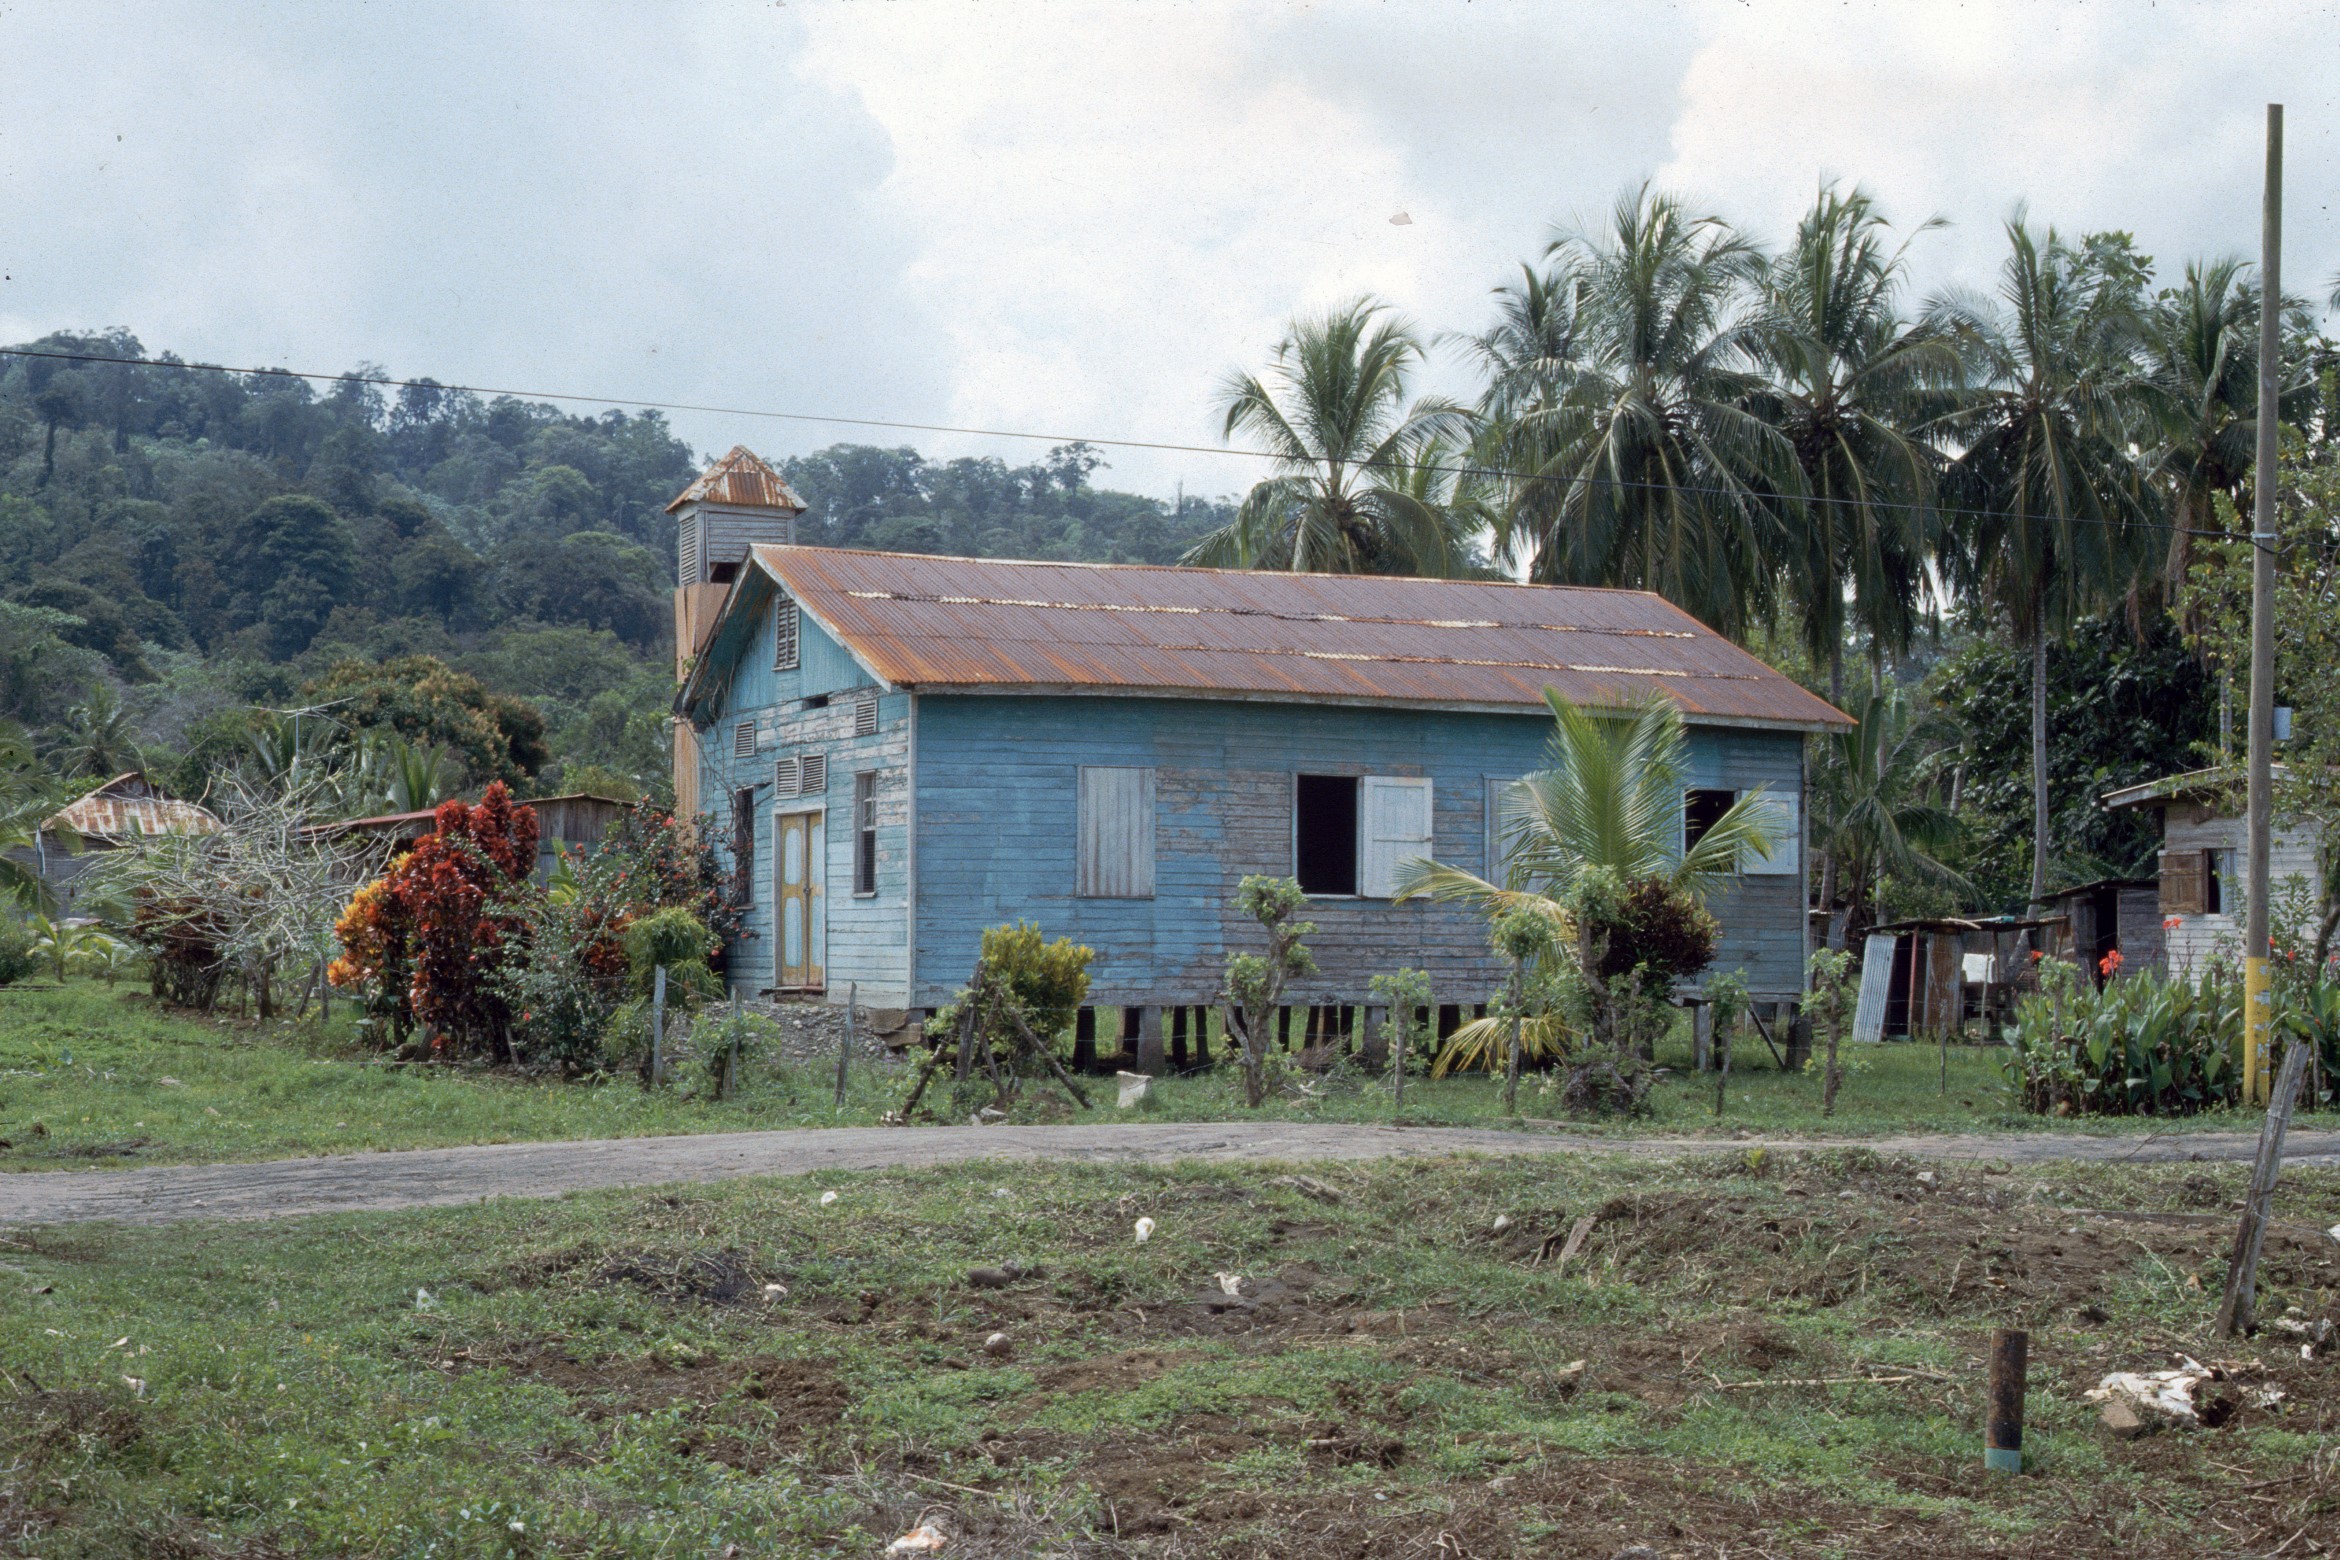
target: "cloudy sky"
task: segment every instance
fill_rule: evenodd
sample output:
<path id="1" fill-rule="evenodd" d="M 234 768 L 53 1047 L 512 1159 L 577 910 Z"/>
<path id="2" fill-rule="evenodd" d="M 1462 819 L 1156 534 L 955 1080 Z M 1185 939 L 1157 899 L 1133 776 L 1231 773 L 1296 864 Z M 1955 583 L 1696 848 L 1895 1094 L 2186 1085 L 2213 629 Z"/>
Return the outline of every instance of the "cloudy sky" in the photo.
<path id="1" fill-rule="evenodd" d="M 1864 182 L 1898 219 L 1948 218 L 1917 250 L 1924 282 L 1988 281 L 2013 206 L 2070 230 L 2125 227 L 2171 271 L 2190 254 L 2256 251 L 2262 104 L 2288 104 L 2290 180 L 2286 283 L 2321 299 L 2340 266 L 2340 13 L 2329 3 L 1770 0 L 1682 4 L 1172 0 L 1091 5 L 1020 0 L 713 0 L 699 5 L 0 2 L 0 340 L 116 324 L 191 358 L 334 371 L 362 362 L 450 381 L 740 408 L 1208 444 L 1216 378 L 1262 357 L 1290 313 L 1370 290 L 1434 331 L 1479 325 L 1488 289 L 1563 228 L 1651 176 L 1765 236 L 1781 235 L 1824 178 Z M 699 411 L 674 420 L 701 450 L 742 442 L 776 457 L 849 437 L 1027 459 L 1046 444 L 848 429 Z M 1108 481 L 1158 493 L 1236 491 L 1255 468 L 1225 456 L 1115 450 Z"/>

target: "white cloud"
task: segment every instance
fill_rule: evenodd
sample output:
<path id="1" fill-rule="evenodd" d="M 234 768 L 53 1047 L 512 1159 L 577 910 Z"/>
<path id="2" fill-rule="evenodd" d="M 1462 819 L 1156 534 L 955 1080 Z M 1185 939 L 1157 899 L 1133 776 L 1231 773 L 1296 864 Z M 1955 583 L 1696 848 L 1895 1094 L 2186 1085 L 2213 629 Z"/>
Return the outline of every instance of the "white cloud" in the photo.
<path id="1" fill-rule="evenodd" d="M 1999 254 L 1998 223 L 2019 199 L 2063 228 L 2128 227 L 2170 272 L 2188 254 L 2255 249 L 2260 103 L 2291 103 L 2290 286 L 2320 298 L 2340 255 L 2323 174 L 2339 152 L 2340 29 L 2321 0 L 2251 5 L 1694 3 L 1082 4 L 747 4 L 308 7 L 230 0 L 214 5 L 0 10 L 0 338 L 119 323 L 184 354 L 339 370 L 362 359 L 443 378 L 697 402 L 1212 444 L 1211 389 L 1228 367 L 1257 363 L 1292 312 L 1373 290 L 1435 330 L 1480 325 L 1487 291 L 1571 217 L 1596 217 L 1618 190 L 1652 174 L 1776 240 L 1826 175 L 1862 181 L 1901 219 L 1954 218 L 1919 249 L 1923 279 L 1986 282 Z M 1027 460 L 1043 447 L 698 415 L 676 421 L 704 449 L 743 441 L 774 454 L 871 437 Z M 1149 490 L 1233 491 L 1255 468 L 1226 458 L 1120 451 L 1110 479 Z"/>

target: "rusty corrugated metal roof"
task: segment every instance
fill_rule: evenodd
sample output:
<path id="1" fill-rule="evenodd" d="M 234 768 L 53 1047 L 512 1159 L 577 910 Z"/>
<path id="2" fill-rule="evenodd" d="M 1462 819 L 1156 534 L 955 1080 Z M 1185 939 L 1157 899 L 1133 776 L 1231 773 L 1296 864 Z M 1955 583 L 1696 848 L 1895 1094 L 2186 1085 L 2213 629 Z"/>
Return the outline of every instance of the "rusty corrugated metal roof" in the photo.
<path id="1" fill-rule="evenodd" d="M 952 558 L 811 547 L 757 546 L 753 555 L 802 605 L 889 684 L 926 689 L 1062 689 L 1491 707 L 1540 705 L 1547 685 L 1578 704 L 1618 708 L 1662 692 L 1694 719 L 1821 729 L 1850 724 L 1849 718 L 1663 599 L 1643 592 L 1489 582 Z"/>
<path id="2" fill-rule="evenodd" d="M 133 771 L 114 777 L 45 820 L 43 828 L 52 831 L 69 830 L 86 840 L 104 842 L 144 835 L 217 833 L 224 827 L 220 819 L 201 805 L 163 796 L 142 774 Z"/>
<path id="3" fill-rule="evenodd" d="M 743 446 L 736 446 L 715 462 L 665 508 L 670 514 L 693 502 L 748 508 L 769 508 L 801 513 L 807 506 L 772 467 Z"/>

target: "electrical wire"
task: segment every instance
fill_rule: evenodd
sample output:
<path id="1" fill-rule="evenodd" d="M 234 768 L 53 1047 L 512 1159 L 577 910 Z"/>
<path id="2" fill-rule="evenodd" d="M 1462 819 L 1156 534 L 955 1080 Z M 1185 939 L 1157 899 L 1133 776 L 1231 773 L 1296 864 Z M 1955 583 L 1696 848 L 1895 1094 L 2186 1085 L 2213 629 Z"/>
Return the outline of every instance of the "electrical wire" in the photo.
<path id="1" fill-rule="evenodd" d="M 273 377 L 324 383 L 439 392 L 900 431 L 1279 461 L 1273 452 L 1153 440 L 1053 433 L 652 400 L 462 384 L 352 372 L 328 373 L 277 368 L 248 368 L 21 347 L 0 347 L 0 356 L 264 378 Z M 1476 465 L 1423 464 L 1406 468 L 1448 475 L 1742 499 L 1749 495 L 1727 488 L 1640 482 L 1620 478 L 1561 476 Z M 2061 519 L 2012 511 L 1943 506 L 1970 518 L 2126 527 L 2265 545 L 2252 534 L 2142 519 L 2125 521 L 2075 515 Z M 1938 506 L 1891 500 L 1802 495 L 1798 503 L 1840 505 L 1858 509 L 1934 513 Z"/>

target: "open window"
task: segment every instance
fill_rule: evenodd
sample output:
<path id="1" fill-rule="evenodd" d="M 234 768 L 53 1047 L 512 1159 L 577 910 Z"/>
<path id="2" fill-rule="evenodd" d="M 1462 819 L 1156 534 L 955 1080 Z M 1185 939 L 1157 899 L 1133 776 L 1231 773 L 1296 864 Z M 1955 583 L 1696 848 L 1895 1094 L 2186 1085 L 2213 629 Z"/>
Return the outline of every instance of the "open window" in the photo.
<path id="1" fill-rule="evenodd" d="M 1358 869 L 1359 777 L 1302 774 L 1295 776 L 1294 875 L 1302 892 L 1312 895 L 1355 896 L 1359 888 Z"/>
<path id="2" fill-rule="evenodd" d="M 1721 788 L 1691 788 L 1685 792 L 1684 802 L 1682 847 L 1685 853 L 1696 847 L 1737 801 L 1737 791 Z"/>
<path id="3" fill-rule="evenodd" d="M 1302 775 L 1295 776 L 1294 876 L 1305 894 L 1329 897 L 1392 897 L 1405 862 L 1431 854 L 1432 782 L 1422 777 Z"/>

